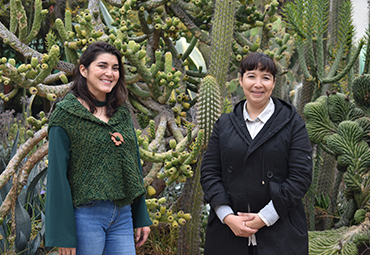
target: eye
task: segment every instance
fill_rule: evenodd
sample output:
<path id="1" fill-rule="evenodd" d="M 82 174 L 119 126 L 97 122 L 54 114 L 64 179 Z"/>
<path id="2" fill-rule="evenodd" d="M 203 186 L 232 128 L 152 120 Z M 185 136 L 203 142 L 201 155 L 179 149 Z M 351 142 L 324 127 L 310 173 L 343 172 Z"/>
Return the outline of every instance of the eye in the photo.
<path id="1" fill-rule="evenodd" d="M 115 71 L 119 71 L 119 67 L 113 67 L 114 72 Z"/>
<path id="2" fill-rule="evenodd" d="M 105 65 L 101 64 L 99 64 L 98 67 L 103 68 L 105 68 Z"/>

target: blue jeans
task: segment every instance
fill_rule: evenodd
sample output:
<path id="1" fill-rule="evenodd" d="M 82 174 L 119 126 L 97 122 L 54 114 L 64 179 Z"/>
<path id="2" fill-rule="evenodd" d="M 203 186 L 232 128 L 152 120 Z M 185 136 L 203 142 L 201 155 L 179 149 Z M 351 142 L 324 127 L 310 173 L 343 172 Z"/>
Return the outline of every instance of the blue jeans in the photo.
<path id="1" fill-rule="evenodd" d="M 120 207 L 109 201 L 94 201 L 94 202 L 78 206 L 78 207 L 74 209 L 77 233 L 77 244 L 76 255 L 100 255 L 104 254 L 109 255 L 136 255 L 131 210 L 131 205 Z"/>

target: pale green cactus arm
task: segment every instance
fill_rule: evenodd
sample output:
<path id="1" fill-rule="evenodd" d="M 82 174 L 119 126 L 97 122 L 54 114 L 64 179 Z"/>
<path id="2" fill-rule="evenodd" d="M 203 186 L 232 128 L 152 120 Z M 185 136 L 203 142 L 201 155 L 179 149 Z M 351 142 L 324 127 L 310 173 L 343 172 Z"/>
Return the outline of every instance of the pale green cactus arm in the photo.
<path id="1" fill-rule="evenodd" d="M 27 28 L 28 30 L 27 24 L 27 18 L 25 10 L 21 0 L 15 0 L 17 16 L 18 22 L 18 29 L 19 33 L 18 37 L 20 41 L 22 41 L 26 38 L 27 34 Z"/>
<path id="2" fill-rule="evenodd" d="M 354 64 L 357 60 L 362 48 L 365 43 L 365 41 L 364 40 L 360 40 L 359 45 L 358 43 L 357 49 L 346 66 L 340 73 L 335 76 L 331 78 L 329 77 L 322 80 L 322 83 L 326 84 L 327 83 L 333 83 L 338 81 L 344 77 L 350 70 L 353 66 Z"/>
<path id="3" fill-rule="evenodd" d="M 32 84 L 32 86 L 34 86 L 44 81 L 45 78 L 50 74 L 52 70 L 56 65 L 58 63 L 60 50 L 59 51 L 59 46 L 56 45 L 52 46 L 49 53 L 48 54 L 49 58 L 46 65 L 46 63 L 42 64 L 42 66 L 44 66 L 41 71 L 33 81 Z"/>
<path id="4" fill-rule="evenodd" d="M 37 35 L 39 32 L 41 25 L 42 18 L 44 17 L 42 10 L 42 0 L 36 0 L 34 4 L 35 4 L 35 9 L 33 22 L 31 30 L 24 42 L 25 44 L 29 44 Z M 46 9 L 44 12 L 45 13 Z"/>
<path id="5" fill-rule="evenodd" d="M 18 23 L 16 11 L 16 0 L 10 0 L 10 24 L 9 29 L 11 33 L 15 34 L 17 29 Z"/>
<path id="6" fill-rule="evenodd" d="M 64 19 L 65 28 L 67 32 L 69 31 L 73 31 L 72 28 L 72 16 L 71 11 L 67 10 L 65 12 L 65 21 Z"/>
<path id="7" fill-rule="evenodd" d="M 121 48 L 121 52 L 122 50 L 124 56 L 128 59 L 133 66 L 137 67 L 137 71 L 140 75 L 141 77 L 148 86 L 151 92 L 153 98 L 157 99 L 161 94 L 158 84 L 154 82 L 154 80 L 151 73 L 148 69 L 143 63 L 131 49 L 127 48 L 125 50 Z"/>

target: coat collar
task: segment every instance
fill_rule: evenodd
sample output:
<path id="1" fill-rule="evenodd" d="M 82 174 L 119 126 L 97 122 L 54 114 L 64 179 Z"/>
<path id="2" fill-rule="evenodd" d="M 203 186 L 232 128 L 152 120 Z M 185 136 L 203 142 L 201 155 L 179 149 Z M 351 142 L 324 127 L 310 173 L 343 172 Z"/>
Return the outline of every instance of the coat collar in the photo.
<path id="1" fill-rule="evenodd" d="M 108 124 L 112 125 L 117 123 L 120 121 L 120 117 L 118 117 L 123 115 L 121 114 L 127 114 L 127 109 L 125 105 L 125 104 L 119 106 L 115 113 L 113 115 L 110 119 L 108 123 L 106 123 L 102 121 L 96 117 L 77 100 L 76 96 L 71 93 L 68 93 L 61 102 L 58 103 L 57 106 L 72 115 L 101 124 Z"/>
<path id="2" fill-rule="evenodd" d="M 247 154 L 249 155 L 251 153 L 263 144 L 278 132 L 292 119 L 295 113 L 295 108 L 291 105 L 280 99 L 272 97 L 273 101 L 275 105 L 275 110 L 273 114 L 270 119 L 266 122 L 264 126 L 255 139 L 251 138 L 247 129 L 243 115 L 243 108 L 245 104 L 245 100 L 238 103 L 235 107 L 233 112 L 229 115 L 232 123 L 235 128 L 240 136 L 249 147 Z"/>

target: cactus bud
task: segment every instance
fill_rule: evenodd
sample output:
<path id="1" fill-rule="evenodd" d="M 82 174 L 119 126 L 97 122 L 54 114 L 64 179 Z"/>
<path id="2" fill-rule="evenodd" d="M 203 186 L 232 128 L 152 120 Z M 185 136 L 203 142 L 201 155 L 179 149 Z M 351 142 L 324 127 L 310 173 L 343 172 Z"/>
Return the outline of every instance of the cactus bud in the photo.
<path id="1" fill-rule="evenodd" d="M 178 222 L 180 225 L 185 225 L 186 224 L 186 220 L 184 218 L 180 218 L 179 217 Z"/>
<path id="2" fill-rule="evenodd" d="M 169 144 L 171 148 L 171 149 L 175 149 L 177 145 L 177 143 L 175 139 L 171 139 L 169 142 Z"/>
<path id="3" fill-rule="evenodd" d="M 38 91 L 38 89 L 37 88 L 32 86 L 32 87 L 29 88 L 29 92 L 33 95 L 36 95 Z"/>
<path id="4" fill-rule="evenodd" d="M 163 215 L 166 213 L 167 207 L 168 206 L 162 205 L 160 208 L 160 213 Z"/>
<path id="5" fill-rule="evenodd" d="M 157 200 L 158 204 L 162 204 L 166 202 L 166 198 L 164 197 L 162 197 Z"/>
<path id="6" fill-rule="evenodd" d="M 174 220 L 172 223 L 172 227 L 176 229 L 178 228 L 178 222 Z"/>
<path id="7" fill-rule="evenodd" d="M 34 137 L 34 132 L 31 130 L 27 130 L 26 132 L 27 136 L 31 138 L 32 137 Z"/>
<path id="8" fill-rule="evenodd" d="M 56 95 L 52 93 L 48 93 L 46 96 L 46 98 L 50 101 L 54 101 L 58 98 L 57 97 Z"/>
<path id="9" fill-rule="evenodd" d="M 147 187 L 147 192 L 149 196 L 152 196 L 156 194 L 156 191 L 154 187 L 150 185 Z"/>

